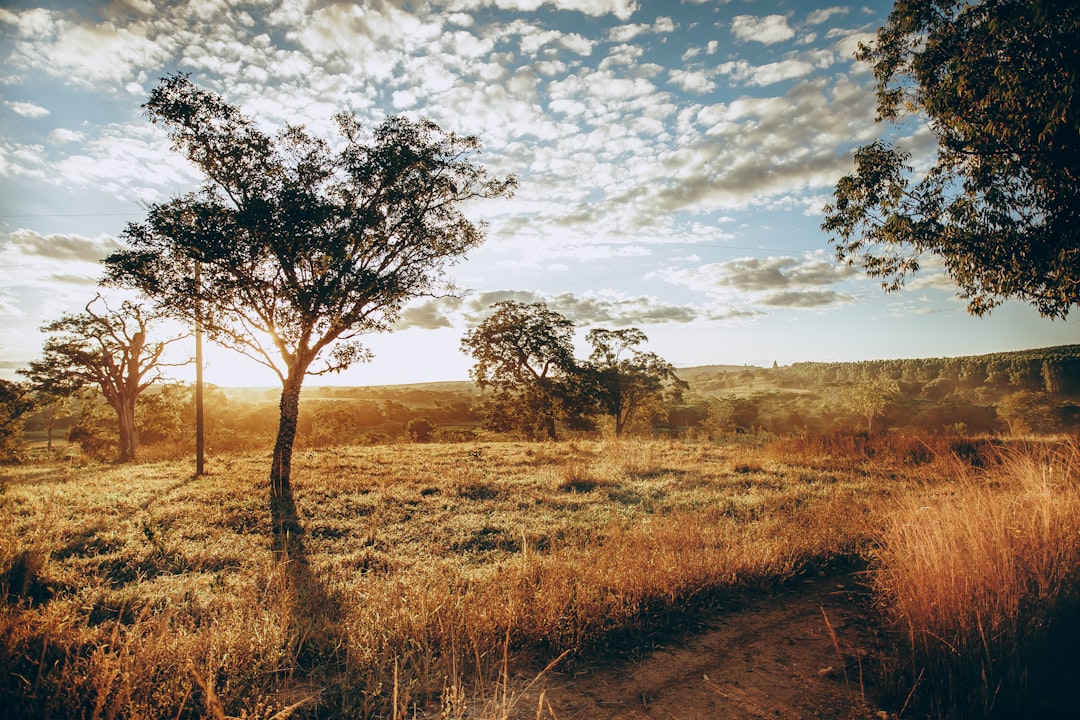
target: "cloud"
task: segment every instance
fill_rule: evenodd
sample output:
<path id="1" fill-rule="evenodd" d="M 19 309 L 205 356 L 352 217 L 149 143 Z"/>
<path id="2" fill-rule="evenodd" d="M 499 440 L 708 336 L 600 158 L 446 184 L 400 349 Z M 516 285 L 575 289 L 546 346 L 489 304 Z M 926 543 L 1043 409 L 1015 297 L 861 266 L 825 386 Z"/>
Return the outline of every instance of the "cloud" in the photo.
<path id="1" fill-rule="evenodd" d="M 685 91 L 702 94 L 711 92 L 715 89 L 716 83 L 711 79 L 709 71 L 690 71 L 677 69 L 670 71 L 670 80 Z"/>
<path id="2" fill-rule="evenodd" d="M 21 116 L 31 118 L 41 118 L 49 115 L 50 111 L 46 108 L 31 102 L 15 101 L 5 101 L 5 103 L 12 111 Z"/>
<path id="3" fill-rule="evenodd" d="M 496 7 L 502 10 L 522 12 L 534 12 L 542 6 L 548 6 L 556 10 L 579 12 L 588 16 L 597 17 L 610 14 L 622 20 L 628 20 L 639 8 L 637 0 L 455 0 L 447 3 L 447 11 L 477 10 L 484 7 Z"/>
<path id="4" fill-rule="evenodd" d="M 7 246 L 21 255 L 59 261 L 97 262 L 123 247 L 115 238 L 107 235 L 100 235 L 94 239 L 78 235 L 53 234 L 45 235 L 26 229 L 19 229 L 7 235 Z"/>
<path id="5" fill-rule="evenodd" d="M 844 15 L 848 13 L 851 8 L 838 6 L 835 6 L 827 8 L 814 10 L 807 16 L 807 23 L 813 25 L 821 24 L 827 21 L 835 15 Z"/>
<path id="6" fill-rule="evenodd" d="M 737 297 L 763 307 L 778 308 L 813 308 L 853 302 L 856 297 L 826 287 L 861 275 L 860 269 L 835 263 L 819 251 L 798 257 L 789 256 L 771 257 L 744 257 L 721 263 L 714 263 L 686 268 L 671 267 L 648 274 L 645 279 L 657 279 L 704 293 L 716 298 Z"/>
<path id="7" fill-rule="evenodd" d="M 468 325 L 476 325 L 492 314 L 492 306 L 499 302 L 510 301 L 526 304 L 544 302 L 553 310 L 563 315 L 580 327 L 604 324 L 618 327 L 670 323 L 688 323 L 702 316 L 702 312 L 693 307 L 669 303 L 650 296 L 630 297 L 614 293 L 581 295 L 570 292 L 548 295 L 526 290 L 497 290 L 477 293 L 466 298 L 443 298 L 433 299 L 407 309 L 395 326 L 396 330 L 411 328 L 435 329 L 452 326 L 462 322 Z"/>
<path id="8" fill-rule="evenodd" d="M 17 317 L 25 316 L 24 315 L 23 311 L 18 308 L 16 304 L 14 304 L 13 299 L 9 294 L 0 291 L 0 316 Z"/>
<path id="9" fill-rule="evenodd" d="M 58 273 L 47 276 L 46 281 L 69 285 L 82 286 L 98 286 L 100 278 L 93 277 L 88 275 L 68 273 Z"/>
<path id="10" fill-rule="evenodd" d="M 650 194 L 610 198 L 612 203 L 631 203 L 640 207 L 644 216 L 653 217 L 685 208 L 699 212 L 764 203 L 780 195 L 833 186 L 838 178 L 851 169 L 848 145 L 874 137 L 874 98 L 842 77 L 834 81 L 815 77 L 797 84 L 782 96 L 742 98 L 725 104 L 691 106 L 680 114 L 680 130 L 675 146 L 663 152 L 636 177 L 637 187 L 650 187 Z"/>
<path id="11" fill-rule="evenodd" d="M 80 132 L 64 128 L 56 128 L 48 134 L 47 139 L 50 144 L 57 145 L 61 145 L 75 142 L 79 142 L 85 139 L 85 135 Z"/>
<path id="12" fill-rule="evenodd" d="M 795 308 L 802 309 L 832 306 L 851 303 L 857 300 L 855 296 L 833 290 L 795 290 L 767 295 L 759 301 L 761 305 L 779 308 Z"/>
<path id="13" fill-rule="evenodd" d="M 687 323 L 697 319 L 699 313 L 693 308 L 664 302 L 656 298 L 645 296 L 608 298 L 576 295 L 572 293 L 564 293 L 550 298 L 547 302 L 551 308 L 559 312 L 580 326 L 606 324 L 622 327 L 674 322 L 679 323 Z"/>
<path id="14" fill-rule="evenodd" d="M 858 274 L 857 270 L 844 264 L 838 264 L 819 253 L 811 253 L 798 258 L 790 257 L 742 258 L 706 267 L 710 268 L 718 284 L 744 291 L 763 291 L 795 287 L 814 287 L 831 284 L 850 278 Z"/>
<path id="15" fill-rule="evenodd" d="M 744 61 L 732 61 L 718 65 L 715 69 L 717 73 L 729 76 L 733 81 L 753 86 L 761 87 L 806 76 L 814 71 L 815 65 L 807 60 L 801 59 L 790 59 L 756 66 Z"/>
<path id="16" fill-rule="evenodd" d="M 456 308 L 460 301 L 454 298 L 434 299 L 421 304 L 409 307 L 403 310 L 399 319 L 394 326 L 395 330 L 402 330 L 411 328 L 428 329 L 435 329 L 453 326 L 448 316 L 448 311 Z"/>
<path id="17" fill-rule="evenodd" d="M 10 62 L 15 68 L 39 70 L 73 84 L 90 87 L 98 83 L 123 84 L 147 67 L 160 67 L 166 63 L 178 46 L 177 40 L 168 33 L 159 33 L 156 25 L 141 20 L 120 26 L 111 21 L 95 23 L 70 19 L 67 13 L 36 9 L 17 12 L 7 12 L 2 19 L 15 28 L 17 38 L 11 44 Z"/>
<path id="18" fill-rule="evenodd" d="M 613 42 L 620 43 L 626 43 L 646 33 L 666 34 L 674 32 L 676 26 L 672 18 L 660 16 L 652 25 L 642 23 L 621 25 L 611 29 L 608 34 L 608 39 Z"/>
<path id="19" fill-rule="evenodd" d="M 785 41 L 794 37 L 794 31 L 788 26 L 786 17 L 782 15 L 754 16 L 740 15 L 734 17 L 732 21 L 732 32 L 737 39 L 746 42 L 756 42 L 764 44 L 773 44 Z"/>

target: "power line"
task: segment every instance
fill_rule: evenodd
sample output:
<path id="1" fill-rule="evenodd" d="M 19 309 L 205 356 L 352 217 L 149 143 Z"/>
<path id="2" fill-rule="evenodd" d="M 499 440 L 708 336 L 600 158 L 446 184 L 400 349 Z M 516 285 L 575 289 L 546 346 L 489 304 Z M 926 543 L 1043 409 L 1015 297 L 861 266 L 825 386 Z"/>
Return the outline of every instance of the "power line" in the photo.
<path id="1" fill-rule="evenodd" d="M 65 217 L 97 217 L 120 216 L 130 216 L 141 215 L 144 213 L 130 212 L 119 212 L 117 213 L 78 213 L 56 214 L 4 214 L 0 215 L 0 219 L 25 218 L 42 218 Z"/>

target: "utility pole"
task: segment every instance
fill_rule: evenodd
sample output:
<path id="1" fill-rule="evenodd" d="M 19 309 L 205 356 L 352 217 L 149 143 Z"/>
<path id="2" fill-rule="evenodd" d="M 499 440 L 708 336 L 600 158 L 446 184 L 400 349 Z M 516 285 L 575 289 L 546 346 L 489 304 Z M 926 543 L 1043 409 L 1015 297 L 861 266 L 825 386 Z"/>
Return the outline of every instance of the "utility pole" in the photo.
<path id="1" fill-rule="evenodd" d="M 196 444 L 196 477 L 205 475 L 204 460 L 204 419 L 203 396 L 203 335 L 201 319 L 201 263 L 196 260 L 195 267 L 196 310 L 195 317 L 195 338 L 196 348 L 195 352 L 196 374 L 195 401 Z"/>

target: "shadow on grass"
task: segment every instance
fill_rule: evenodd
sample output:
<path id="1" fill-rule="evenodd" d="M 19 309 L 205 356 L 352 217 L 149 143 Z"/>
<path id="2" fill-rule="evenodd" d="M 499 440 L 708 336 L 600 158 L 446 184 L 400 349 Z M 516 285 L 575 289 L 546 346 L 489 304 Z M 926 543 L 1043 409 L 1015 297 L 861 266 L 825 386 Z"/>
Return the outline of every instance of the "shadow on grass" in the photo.
<path id="1" fill-rule="evenodd" d="M 271 501 L 273 530 L 272 547 L 276 564 L 282 569 L 291 605 L 291 612 L 283 620 L 289 623 L 288 632 L 294 664 L 287 672 L 294 679 L 311 684 L 320 689 L 337 682 L 344 671 L 347 655 L 344 631 L 341 627 L 343 616 L 341 598 L 330 591 L 311 566 L 304 541 L 305 532 L 299 518 L 291 489 L 287 489 L 282 497 Z"/>

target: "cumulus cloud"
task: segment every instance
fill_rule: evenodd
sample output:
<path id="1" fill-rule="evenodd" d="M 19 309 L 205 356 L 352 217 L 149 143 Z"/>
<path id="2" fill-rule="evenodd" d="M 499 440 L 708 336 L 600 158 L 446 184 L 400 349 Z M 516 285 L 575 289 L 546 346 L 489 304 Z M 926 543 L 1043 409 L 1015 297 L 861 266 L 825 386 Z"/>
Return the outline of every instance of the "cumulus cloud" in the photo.
<path id="1" fill-rule="evenodd" d="M 580 326 L 585 326 L 606 324 L 622 327 L 674 322 L 681 323 L 690 322 L 698 317 L 697 311 L 689 307 L 671 304 L 648 296 L 610 298 L 587 296 L 579 296 L 572 293 L 564 293 L 548 299 L 548 305 Z"/>
<path id="2" fill-rule="evenodd" d="M 51 145 L 60 145 L 77 142 L 84 140 L 86 136 L 80 132 L 64 128 L 55 128 L 48 134 L 47 139 Z"/>
<path id="3" fill-rule="evenodd" d="M 726 104 L 706 105 L 690 108 L 682 114 L 683 128 L 677 146 L 662 154 L 649 169 L 650 178 L 637 177 L 639 185 L 652 188 L 650 195 L 611 199 L 640 205 L 646 216 L 683 209 L 713 210 L 762 202 L 778 195 L 832 186 L 851 167 L 846 145 L 872 138 L 875 130 L 873 121 L 874 103 L 872 95 L 847 91 L 852 84 L 844 78 L 831 83 L 822 77 L 801 82 L 782 96 L 739 99 Z"/>
<path id="4" fill-rule="evenodd" d="M 177 47 L 175 38 L 158 33 L 154 25 L 139 21 L 123 25 L 108 21 L 94 23 L 74 21 L 61 11 L 36 9 L 19 12 L 6 12 L 3 20 L 14 27 L 17 36 L 11 44 L 9 62 L 17 68 L 38 70 L 77 85 L 90 86 L 100 82 L 123 83 L 139 74 L 142 68 L 162 66 Z"/>
<path id="5" fill-rule="evenodd" d="M 31 102 L 15 101 L 5 101 L 5 105 L 9 107 L 12 111 L 21 116 L 31 118 L 41 118 L 49 115 L 50 111 L 46 108 Z"/>
<path id="6" fill-rule="evenodd" d="M 123 247 L 114 237 L 106 235 L 90 238 L 75 234 L 54 234 L 44 235 L 28 229 L 20 229 L 6 235 L 6 244 L 9 250 L 23 256 L 44 258 L 49 260 L 66 261 L 96 262 Z"/>
<path id="7" fill-rule="evenodd" d="M 854 302 L 858 299 L 853 295 L 829 289 L 815 290 L 805 289 L 788 291 L 767 295 L 759 300 L 761 305 L 779 308 L 797 308 L 802 309 L 832 306 Z"/>
<path id="8" fill-rule="evenodd" d="M 621 20 L 629 19 L 639 8 L 637 0 L 451 0 L 447 5 L 447 9 L 452 11 L 475 10 L 485 7 L 496 7 L 503 10 L 522 12 L 532 12 L 544 5 L 556 10 L 573 11 L 594 17 L 612 14 Z"/>
<path id="9" fill-rule="evenodd" d="M 844 15 L 848 13 L 850 8 L 839 6 L 835 6 L 827 8 L 818 9 L 811 12 L 807 17 L 807 24 L 816 25 L 826 22 L 832 17 L 838 15 Z"/>
<path id="10" fill-rule="evenodd" d="M 733 61 L 721 64 L 716 67 L 716 72 L 729 76 L 734 82 L 761 87 L 806 76 L 814 71 L 815 65 L 807 60 L 796 58 L 760 65 L 752 65 L 746 61 Z"/>
<path id="11" fill-rule="evenodd" d="M 738 296 L 763 307 L 809 308 L 841 304 L 855 301 L 855 296 L 826 287 L 860 276 L 861 271 L 856 268 L 837 264 L 822 253 L 808 253 L 798 257 L 789 256 L 771 257 L 746 257 L 720 263 L 713 263 L 692 267 L 671 267 L 651 273 L 648 277 L 695 290 L 717 298 L 728 298 Z"/>
<path id="12" fill-rule="evenodd" d="M 712 80 L 709 72 L 705 71 L 690 71 L 677 69 L 670 72 L 670 78 L 671 82 L 688 92 L 701 93 L 701 94 L 710 92 L 715 89 L 716 83 Z"/>
<path id="13" fill-rule="evenodd" d="M 452 326 L 448 313 L 456 308 L 461 302 L 453 298 L 447 299 L 434 299 L 421 304 L 408 307 L 403 310 L 399 319 L 395 324 L 395 330 L 402 330 L 411 328 L 428 329 L 437 329 Z"/>
<path id="14" fill-rule="evenodd" d="M 670 17 L 658 17 L 654 23 L 648 24 L 641 23 L 620 25 L 610 30 L 607 38 L 612 42 L 623 43 L 629 42 L 641 35 L 648 33 L 666 34 L 674 32 L 676 25 Z"/>
<path id="15" fill-rule="evenodd" d="M 740 15 L 733 18 L 731 29 L 736 38 L 744 42 L 756 42 L 764 44 L 773 44 L 785 41 L 794 37 L 794 30 L 788 25 L 786 16 L 775 15 L 761 16 Z"/>
<path id="16" fill-rule="evenodd" d="M 435 329 L 453 326 L 457 324 L 476 325 L 492 313 L 492 306 L 499 302 L 510 301 L 526 304 L 542 302 L 580 327 L 603 325 L 622 327 L 669 323 L 688 323 L 704 315 L 698 308 L 670 303 L 651 296 L 627 296 L 615 293 L 581 295 L 570 292 L 553 295 L 546 295 L 532 291 L 512 290 L 482 291 L 466 298 L 436 298 L 405 310 L 395 328 L 399 330 L 409 328 Z"/>

